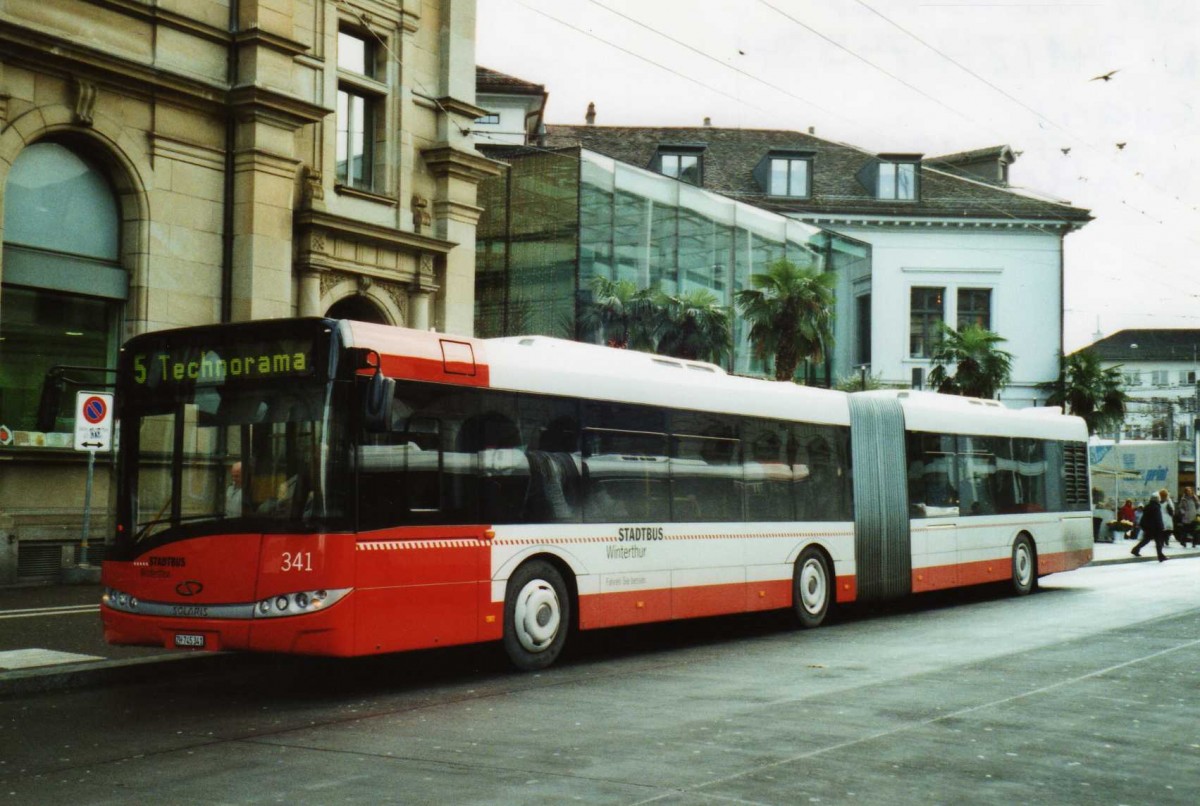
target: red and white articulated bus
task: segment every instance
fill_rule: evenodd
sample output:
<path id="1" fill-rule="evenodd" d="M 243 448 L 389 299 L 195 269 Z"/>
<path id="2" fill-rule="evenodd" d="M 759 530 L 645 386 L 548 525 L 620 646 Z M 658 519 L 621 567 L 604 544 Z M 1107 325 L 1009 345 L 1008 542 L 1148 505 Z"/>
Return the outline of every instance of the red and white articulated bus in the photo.
<path id="1" fill-rule="evenodd" d="M 1039 577 L 1089 563 L 1092 541 L 1085 425 L 1052 409 L 1008 410 L 994 402 L 897 391 L 850 394 L 732 376 L 712 365 L 541 337 L 477 340 L 349 321 L 299 319 L 192 328 L 139 335 L 123 347 L 116 401 L 120 428 L 117 528 L 103 568 L 105 637 L 110 643 L 352 656 L 498 640 L 519 669 L 544 668 L 558 656 L 570 631 L 732 613 L 791 608 L 803 626 L 818 626 L 833 605 L 1006 580 L 1019 595 L 1032 591 Z"/>

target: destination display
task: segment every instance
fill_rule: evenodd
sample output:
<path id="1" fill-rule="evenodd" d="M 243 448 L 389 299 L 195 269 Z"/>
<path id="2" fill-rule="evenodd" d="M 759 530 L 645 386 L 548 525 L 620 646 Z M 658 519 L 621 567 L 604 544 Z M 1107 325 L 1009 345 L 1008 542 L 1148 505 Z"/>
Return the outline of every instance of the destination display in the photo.
<path id="1" fill-rule="evenodd" d="M 179 385 L 219 385 L 232 381 L 270 380 L 312 376 L 315 364 L 315 345 L 311 339 L 280 338 L 267 341 L 250 341 L 233 344 L 190 344 L 163 346 L 159 349 L 140 349 L 130 354 L 130 375 L 134 388 L 147 389 Z"/>

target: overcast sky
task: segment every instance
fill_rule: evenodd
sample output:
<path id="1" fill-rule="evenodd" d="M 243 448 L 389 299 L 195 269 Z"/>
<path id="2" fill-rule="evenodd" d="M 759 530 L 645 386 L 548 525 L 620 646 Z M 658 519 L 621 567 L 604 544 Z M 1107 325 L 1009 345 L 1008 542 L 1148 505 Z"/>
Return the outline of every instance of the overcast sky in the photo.
<path id="1" fill-rule="evenodd" d="M 1010 182 L 1091 210 L 1096 220 L 1066 238 L 1066 349 L 1072 350 L 1092 342 L 1098 325 L 1104 335 L 1130 327 L 1200 327 L 1200 124 L 1195 106 L 1200 103 L 1200 3 L 1195 0 L 616 0 L 478 0 L 477 63 L 547 87 L 547 122 L 580 124 L 589 102 L 596 102 L 598 125 L 700 125 L 707 115 L 715 126 L 806 130 L 874 152 L 917 152 L 928 156 L 1006 143 L 1020 154 L 1010 173 Z M 1090 80 L 1115 70 L 1110 80 Z"/>

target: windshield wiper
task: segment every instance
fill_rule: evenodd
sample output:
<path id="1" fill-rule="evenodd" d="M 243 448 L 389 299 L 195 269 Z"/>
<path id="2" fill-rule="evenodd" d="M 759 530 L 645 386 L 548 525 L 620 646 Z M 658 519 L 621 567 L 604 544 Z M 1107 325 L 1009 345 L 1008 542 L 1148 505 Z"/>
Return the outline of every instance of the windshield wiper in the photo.
<path id="1" fill-rule="evenodd" d="M 163 524 L 171 525 L 187 521 L 211 519 L 214 520 L 222 516 L 213 514 L 202 514 L 198 515 L 181 516 L 178 520 L 170 518 L 161 518 L 153 519 L 142 524 L 135 536 L 135 541 L 141 540 L 152 527 Z"/>

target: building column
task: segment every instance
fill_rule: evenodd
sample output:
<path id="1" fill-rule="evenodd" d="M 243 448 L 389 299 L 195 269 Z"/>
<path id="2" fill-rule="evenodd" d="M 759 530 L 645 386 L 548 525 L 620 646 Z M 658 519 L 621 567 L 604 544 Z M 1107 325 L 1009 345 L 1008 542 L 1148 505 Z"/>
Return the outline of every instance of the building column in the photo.
<path id="1" fill-rule="evenodd" d="M 292 253 L 292 202 L 294 179 L 300 162 L 288 155 L 267 152 L 253 147 L 240 146 L 235 156 L 234 183 L 232 315 L 234 321 L 285 317 L 293 314 Z M 251 123 L 239 128 L 239 139 L 258 140 L 260 124 Z"/>
<path id="2" fill-rule="evenodd" d="M 313 269 L 307 269 L 300 272 L 298 307 L 298 315 L 302 317 L 318 317 L 324 314 L 321 308 L 321 291 L 320 272 Z"/>
<path id="3" fill-rule="evenodd" d="M 435 199 L 432 206 L 435 232 L 439 238 L 457 245 L 446 255 L 440 303 L 442 308 L 435 313 L 442 329 L 449 334 L 472 335 L 474 324 L 475 259 L 476 228 L 483 209 L 475 205 L 477 186 L 483 179 L 501 174 L 501 164 L 473 152 L 461 151 L 445 143 L 422 151 L 422 156 L 437 182 Z"/>

